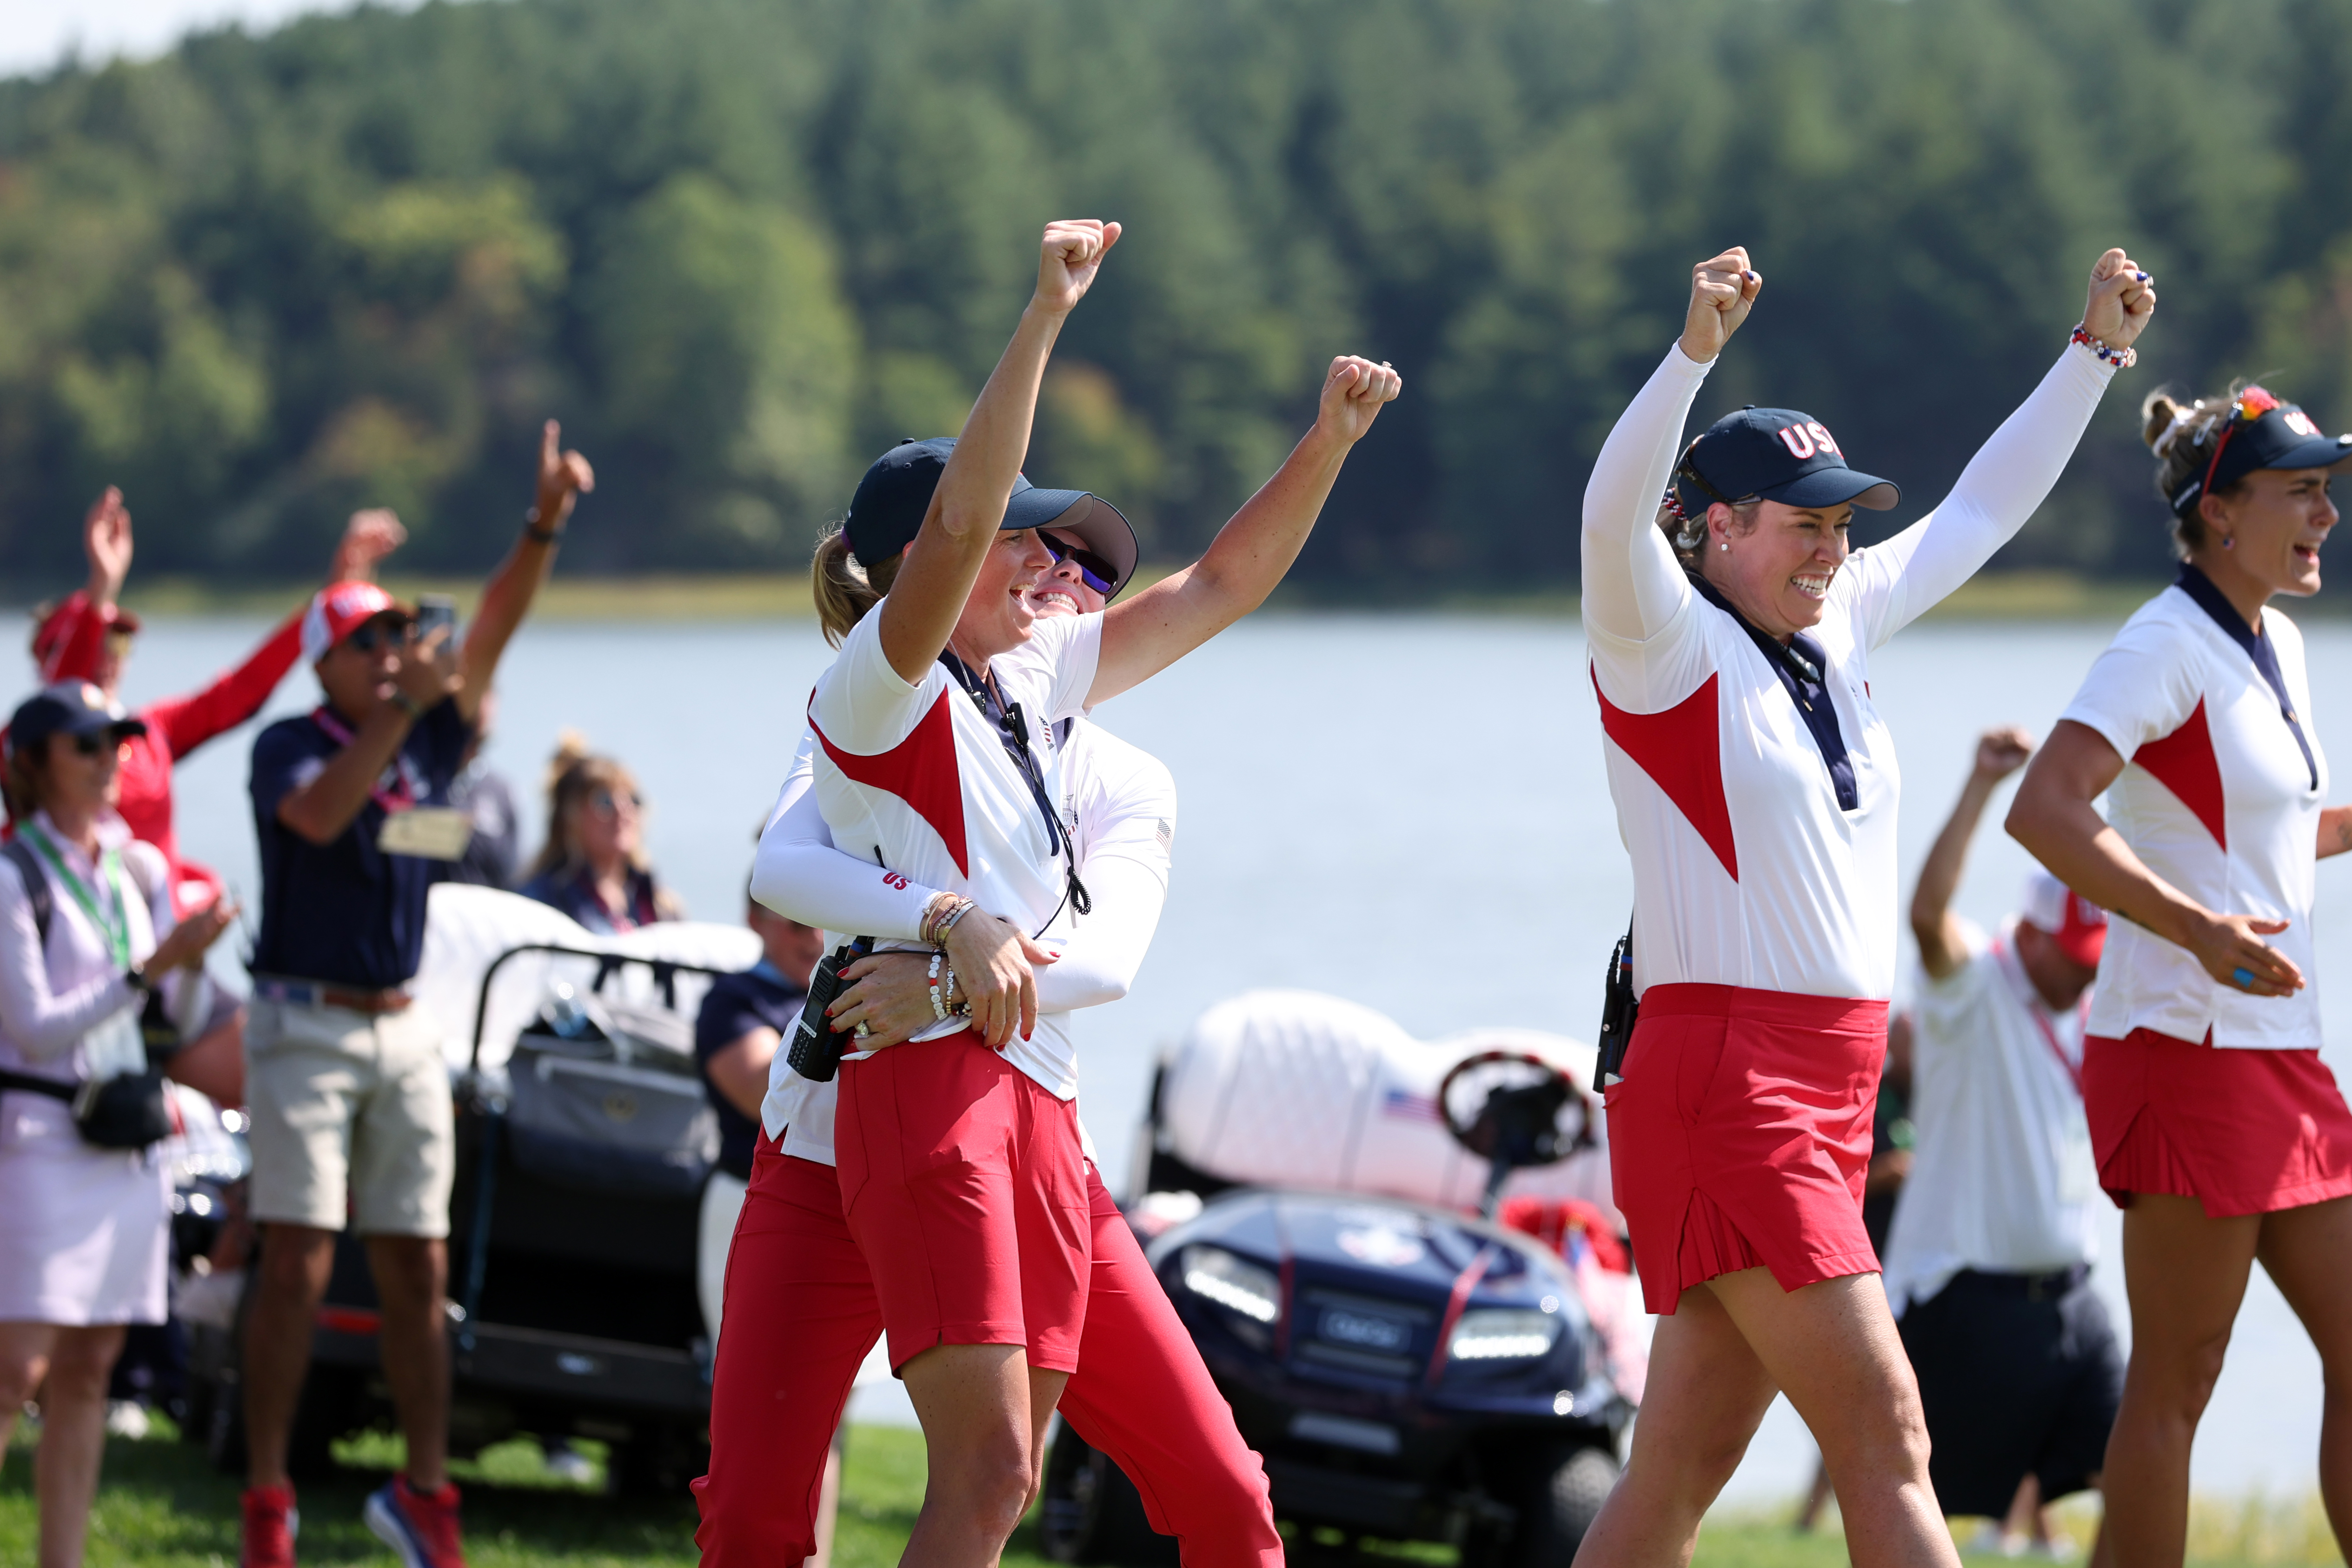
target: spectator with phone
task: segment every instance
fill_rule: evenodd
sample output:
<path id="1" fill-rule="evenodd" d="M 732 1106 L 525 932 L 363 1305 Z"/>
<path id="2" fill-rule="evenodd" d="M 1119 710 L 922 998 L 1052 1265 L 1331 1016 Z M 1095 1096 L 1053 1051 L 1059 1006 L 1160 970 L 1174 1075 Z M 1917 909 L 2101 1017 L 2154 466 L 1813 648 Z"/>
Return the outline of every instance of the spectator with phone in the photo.
<path id="1" fill-rule="evenodd" d="M 614 758 L 591 753 L 577 732 L 564 731 L 549 768 L 547 837 L 520 892 L 563 911 L 593 934 L 612 936 L 663 921 L 682 918 L 684 908 L 674 893 L 657 884 L 644 846 L 645 797 L 633 774 Z"/>
<path id="2" fill-rule="evenodd" d="M 372 584 L 344 583 L 320 592 L 303 616 L 300 638 L 326 698 L 314 712 L 269 726 L 255 743 L 251 786 L 264 886 L 247 1054 L 252 1215 L 264 1233 L 248 1308 L 242 1371 L 250 1467 L 244 1503 L 244 1568 L 282 1568 L 294 1561 L 294 1496 L 285 1470 L 289 1434 L 310 1352 L 312 1322 L 346 1219 L 362 1236 L 383 1311 L 380 1353 L 406 1447 L 406 1470 L 366 1500 L 365 1522 L 414 1568 L 457 1568 L 462 1562 L 457 1492 L 446 1473 L 449 1370 L 445 1329 L 447 1210 L 454 1167 L 452 1107 L 439 1026 L 415 1006 L 409 987 L 422 955 L 429 889 L 463 854 L 472 827 L 447 795 L 500 658 L 546 577 L 566 518 L 593 477 L 579 453 L 561 451 L 552 420 L 544 426 L 534 507 L 520 538 L 486 584 L 477 614 L 460 643 L 443 627 L 417 639 L 412 612 Z"/>
<path id="3" fill-rule="evenodd" d="M 84 1085 L 147 1072 L 151 1058 L 140 1022 L 152 991 L 165 984 L 172 1002 L 234 915 L 223 901 L 175 919 L 164 854 L 135 838 L 114 808 L 121 786 L 121 753 L 143 726 L 87 682 L 69 682 L 34 696 L 16 710 L 6 748 L 5 793 L 20 831 L 0 857 L 0 1461 L 18 1413 L 37 1398 L 44 1427 L 36 1464 L 42 1565 L 79 1563 L 103 1450 L 109 1376 L 131 1323 L 161 1323 L 165 1319 L 169 1173 L 153 1148 L 101 1147 L 86 1135 L 72 1098 Z"/>

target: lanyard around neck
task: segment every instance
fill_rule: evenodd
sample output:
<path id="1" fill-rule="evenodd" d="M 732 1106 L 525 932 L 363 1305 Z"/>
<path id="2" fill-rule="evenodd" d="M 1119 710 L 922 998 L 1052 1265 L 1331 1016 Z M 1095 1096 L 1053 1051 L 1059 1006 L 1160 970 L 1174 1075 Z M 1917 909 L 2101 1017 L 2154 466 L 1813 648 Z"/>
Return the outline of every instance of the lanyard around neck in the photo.
<path id="1" fill-rule="evenodd" d="M 1003 704 L 992 677 L 976 676 L 953 650 L 943 649 L 939 659 L 992 728 L 1027 785 L 1048 831 L 1048 853 L 1062 858 L 1066 868 L 1066 900 L 1081 914 L 1091 913 L 1091 899 L 1077 875 L 1075 848 L 1068 841 L 1045 784 L 1042 769 L 1029 745 L 1025 716 L 1019 703 Z"/>
<path id="2" fill-rule="evenodd" d="M 1996 938 L 1992 948 L 2004 971 L 2004 978 L 2014 988 L 2020 979 L 2023 982 L 2023 993 L 2019 998 L 2052 1054 L 2065 1073 L 2078 1098 L 2083 1094 L 2083 1070 L 2080 1064 L 2068 1057 L 2045 1015 L 2047 1010 L 2041 1005 L 2040 994 L 2013 949 Z M 2076 1007 L 2077 1023 L 2086 1027 L 2091 998 L 2086 992 Z M 2012 979 L 2008 972 L 2013 967 L 2016 975 Z"/>
<path id="3" fill-rule="evenodd" d="M 110 888 L 115 898 L 111 916 L 101 907 L 96 889 L 85 884 L 67 863 L 60 850 L 40 824 L 27 822 L 25 836 L 100 932 L 117 967 L 128 969 L 131 962 L 127 904 L 120 853 L 112 848 L 102 849 L 96 862 L 100 876 Z"/>
<path id="4" fill-rule="evenodd" d="M 1691 585 L 1703 598 L 1735 620 L 1759 648 L 1794 702 L 1826 765 L 1840 808 L 1848 812 L 1858 808 L 1858 787 L 1852 762 L 1826 684 L 1826 657 L 1818 644 L 1796 633 L 1786 645 L 1750 623 L 1723 595 L 1696 572 L 1687 572 Z"/>
<path id="5" fill-rule="evenodd" d="M 423 792 L 421 777 L 415 773 L 404 750 L 395 753 L 394 764 L 385 770 L 395 780 L 396 789 L 385 789 L 381 779 L 370 788 L 371 798 L 390 815 L 413 809 Z M 313 721 L 340 747 L 349 747 L 355 739 L 355 733 L 327 706 L 322 704 L 312 715 Z"/>

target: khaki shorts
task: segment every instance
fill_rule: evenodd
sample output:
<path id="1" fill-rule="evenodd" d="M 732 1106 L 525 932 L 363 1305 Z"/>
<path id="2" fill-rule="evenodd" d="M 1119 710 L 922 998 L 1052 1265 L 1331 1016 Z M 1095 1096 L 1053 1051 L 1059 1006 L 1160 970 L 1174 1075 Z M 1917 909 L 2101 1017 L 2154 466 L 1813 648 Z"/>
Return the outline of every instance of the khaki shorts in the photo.
<path id="1" fill-rule="evenodd" d="M 420 1005 L 382 1016 L 258 998 L 252 1001 L 245 1034 L 249 1144 L 253 1159 L 249 1202 L 253 1217 L 341 1232 L 348 1222 L 360 1234 L 446 1238 L 455 1163 L 452 1093 L 438 1026 Z"/>

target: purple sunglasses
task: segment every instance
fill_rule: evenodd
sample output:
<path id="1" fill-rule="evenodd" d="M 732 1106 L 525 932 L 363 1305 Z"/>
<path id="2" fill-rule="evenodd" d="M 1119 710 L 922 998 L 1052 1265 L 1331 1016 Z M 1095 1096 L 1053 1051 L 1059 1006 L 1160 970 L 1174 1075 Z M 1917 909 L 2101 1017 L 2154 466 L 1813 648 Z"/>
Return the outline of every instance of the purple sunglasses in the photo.
<path id="1" fill-rule="evenodd" d="M 1068 562 L 1077 565 L 1082 581 L 1092 590 L 1108 597 L 1115 592 L 1118 577 L 1117 570 L 1098 554 L 1067 543 L 1050 533 L 1041 532 L 1039 536 L 1058 563 Z"/>

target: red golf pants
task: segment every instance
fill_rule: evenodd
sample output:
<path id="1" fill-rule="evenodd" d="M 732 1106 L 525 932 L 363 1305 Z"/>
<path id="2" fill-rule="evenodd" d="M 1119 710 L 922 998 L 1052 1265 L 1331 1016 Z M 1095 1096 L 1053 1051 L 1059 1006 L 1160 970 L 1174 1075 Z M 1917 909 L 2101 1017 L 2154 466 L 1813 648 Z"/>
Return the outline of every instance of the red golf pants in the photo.
<path id="1" fill-rule="evenodd" d="M 713 1377 L 710 1473 L 692 1483 L 701 1515 L 697 1535 L 703 1568 L 783 1568 L 811 1555 L 824 1459 L 859 1367 L 884 1329 L 868 1268 L 844 1219 L 835 1168 L 784 1155 L 762 1138 L 725 1273 L 726 1321 Z M 1092 1164 L 1087 1165 L 1093 1256 L 1078 1365 L 1057 1408 L 1085 1440 L 1114 1460 L 1139 1487 L 1152 1527 L 1178 1538 L 1185 1568 L 1281 1568 L 1285 1551 L 1273 1521 L 1264 1471 Z"/>

